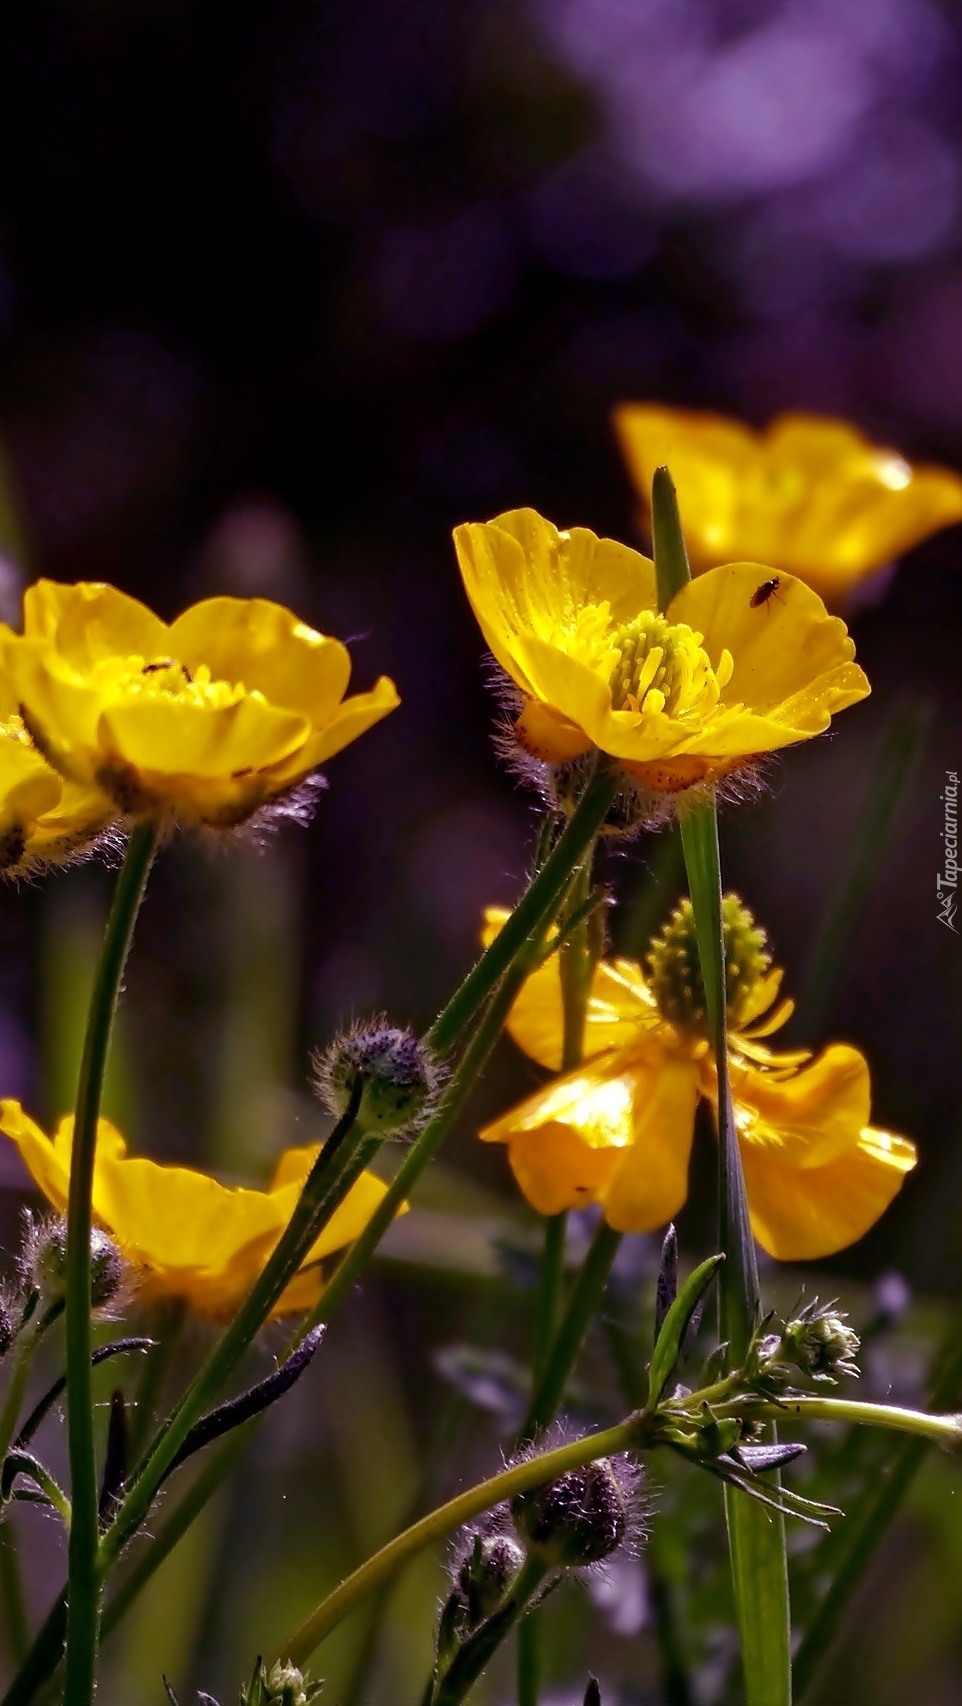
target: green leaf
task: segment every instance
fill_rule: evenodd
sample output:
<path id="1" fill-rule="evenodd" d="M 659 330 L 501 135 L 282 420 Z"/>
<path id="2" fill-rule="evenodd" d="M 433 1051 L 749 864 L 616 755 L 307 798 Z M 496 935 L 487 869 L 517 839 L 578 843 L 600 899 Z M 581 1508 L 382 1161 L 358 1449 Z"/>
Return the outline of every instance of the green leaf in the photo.
<path id="1" fill-rule="evenodd" d="M 656 1343 L 649 1372 L 648 1409 L 654 1409 L 660 1401 L 676 1369 L 693 1315 L 725 1259 L 724 1255 L 720 1253 L 707 1259 L 690 1275 L 669 1309 Z"/>

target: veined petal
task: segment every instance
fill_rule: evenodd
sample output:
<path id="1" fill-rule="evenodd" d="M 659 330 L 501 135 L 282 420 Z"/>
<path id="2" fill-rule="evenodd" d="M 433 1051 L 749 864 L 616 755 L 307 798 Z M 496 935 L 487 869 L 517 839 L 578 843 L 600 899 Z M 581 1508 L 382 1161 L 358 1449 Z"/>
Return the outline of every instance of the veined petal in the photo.
<path id="1" fill-rule="evenodd" d="M 608 605 L 613 622 L 627 621 L 641 610 L 657 607 L 653 565 L 636 551 L 580 528 L 563 533 L 531 508 L 504 513 L 488 523 L 467 524 L 455 530 L 454 539 L 466 591 L 487 643 L 501 665 L 525 692 L 536 698 L 518 644 L 530 634 L 549 642 L 556 641 L 586 605 Z"/>
<path id="2" fill-rule="evenodd" d="M 811 1260 L 830 1255 L 857 1241 L 878 1220 L 898 1192 L 906 1173 L 916 1165 L 916 1147 L 903 1137 L 865 1127 L 854 1146 L 825 1165 L 808 1169 L 786 1168 L 775 1153 L 749 1144 L 741 1148 L 752 1228 L 756 1239 L 769 1254 L 783 1261 Z"/>
<path id="3" fill-rule="evenodd" d="M 641 969 L 631 960 L 599 961 L 595 967 L 585 1020 L 584 1056 L 587 1061 L 637 1040 L 639 1032 L 653 1028 L 659 1019 Z M 524 983 L 508 1015 L 506 1027 L 514 1042 L 533 1059 L 556 1072 L 561 1068 L 563 1041 L 563 1005 L 558 954 L 554 953 L 530 974 Z M 482 943 L 488 947 L 509 915 L 507 909 L 490 907 L 485 910 Z"/>
<path id="4" fill-rule="evenodd" d="M 665 1054 L 656 1068 L 638 1076 L 634 1083 L 632 1144 L 621 1156 L 601 1195 L 605 1219 L 617 1232 L 652 1232 L 674 1218 L 687 1198 L 688 1171 L 698 1093 L 698 1068 L 691 1060 Z"/>
<path id="5" fill-rule="evenodd" d="M 303 746 L 309 730 L 304 714 L 276 707 L 259 698 L 245 697 L 222 707 L 193 704 L 172 696 L 168 699 L 143 697 L 116 700 L 104 707 L 98 727 L 99 744 L 106 755 L 133 767 L 146 778 L 224 778 L 269 768 Z"/>
<path id="6" fill-rule="evenodd" d="M 861 1129 L 869 1124 L 871 1096 L 869 1069 L 863 1055 L 848 1045 L 832 1044 L 808 1064 L 789 1077 L 775 1075 L 733 1058 L 731 1066 L 731 1082 L 739 1140 L 743 1153 L 757 1149 L 786 1170 L 818 1168 L 851 1150 L 857 1143 Z"/>
<path id="7" fill-rule="evenodd" d="M 679 590 L 668 611 L 670 622 L 685 622 L 705 634 L 704 647 L 716 669 L 726 649 L 734 659 L 734 670 L 721 696 L 723 706 L 737 705 L 757 714 L 779 713 L 786 704 L 814 693 L 825 710 L 822 727 L 827 726 L 831 712 L 866 696 L 870 689 L 864 674 L 853 665 L 855 647 L 842 620 L 828 615 L 819 596 L 795 576 L 781 575 L 776 593 L 754 608 L 751 600 L 772 572 L 760 564 L 738 563 L 707 571 Z M 835 681 L 840 695 L 834 703 L 826 703 Z"/>
<path id="8" fill-rule="evenodd" d="M 171 631 L 148 607 L 108 584 L 83 582 L 70 585 L 41 579 L 24 593 L 24 637 L 55 642 L 58 653 L 71 666 L 81 672 L 109 657 L 137 655 L 147 658 L 169 655 Z"/>
<path id="9" fill-rule="evenodd" d="M 227 1187 L 208 1175 L 179 1166 L 161 1165 L 143 1157 L 127 1157 L 118 1161 L 105 1156 L 96 1167 L 93 1202 L 97 1214 L 132 1260 L 160 1270 L 191 1268 L 226 1271 L 249 1245 L 262 1241 L 276 1241 L 285 1223 L 282 1209 L 267 1192 Z"/>
<path id="10" fill-rule="evenodd" d="M 313 1244 L 304 1264 L 314 1263 L 354 1242 L 364 1229 L 387 1192 L 387 1185 L 371 1171 L 365 1171 L 354 1183 L 344 1200 Z M 314 1145 L 302 1150 L 289 1151 L 282 1157 L 269 1193 L 281 1208 L 285 1224 L 290 1218 L 313 1162 L 320 1152 L 320 1145 Z M 397 1211 L 398 1215 L 408 1212 L 408 1203 L 403 1203 Z M 303 1173 L 298 1174 L 303 1156 Z"/>
<path id="11" fill-rule="evenodd" d="M 206 665 L 214 678 L 234 684 L 242 682 L 249 691 L 259 691 L 272 705 L 301 712 L 313 725 L 327 720 L 343 700 L 350 674 L 350 657 L 344 645 L 309 628 L 283 606 L 261 598 L 214 597 L 195 604 L 176 619 L 169 630 L 173 656 L 193 670 Z"/>
<path id="12" fill-rule="evenodd" d="M 601 1057 L 545 1087 L 480 1134 L 484 1140 L 508 1143 L 511 1167 L 525 1196 L 539 1212 L 548 1214 L 593 1201 L 602 1202 L 607 1220 L 618 1230 L 651 1230 L 677 1211 L 686 1194 L 687 1170 L 697 1093 L 697 1070 L 691 1061 L 664 1056 L 656 1046 L 644 1052 L 633 1046 Z"/>
<path id="13" fill-rule="evenodd" d="M 296 771 L 300 777 L 324 763 L 399 706 L 400 699 L 393 682 L 388 677 L 380 677 L 371 691 L 352 696 L 344 701 L 332 714 L 324 726 L 311 733 L 300 750 L 281 765 L 280 774 Z"/>
<path id="14" fill-rule="evenodd" d="M 16 1100 L 5 1099 L 0 1102 L 0 1129 L 16 1146 L 31 1177 L 55 1209 L 62 1213 L 66 1209 L 69 1191 L 69 1151 L 66 1166 L 49 1138 L 25 1112 Z"/>

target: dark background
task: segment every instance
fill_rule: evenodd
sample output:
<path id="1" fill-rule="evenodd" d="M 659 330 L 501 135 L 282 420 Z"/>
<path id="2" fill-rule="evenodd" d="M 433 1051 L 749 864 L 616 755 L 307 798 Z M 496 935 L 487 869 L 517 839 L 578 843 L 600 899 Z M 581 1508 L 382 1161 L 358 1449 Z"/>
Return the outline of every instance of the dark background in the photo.
<path id="1" fill-rule="evenodd" d="M 54 0 L 0 12 L 0 425 L 12 496 L 0 593 L 14 622 L 21 576 L 110 579 L 170 616 L 206 592 L 266 593 L 350 643 L 360 687 L 386 671 L 398 681 L 403 709 L 333 762 L 314 825 L 259 852 L 175 845 L 156 872 L 134 958 L 110 1105 L 140 1146 L 252 1177 L 282 1144 L 315 1132 L 304 1090 L 308 1051 L 354 1014 L 380 1007 L 423 1026 L 471 959 L 481 906 L 515 897 L 526 868 L 535 810 L 497 766 L 480 642 L 454 567 L 450 527 L 530 503 L 555 520 L 635 539 L 635 501 L 613 446 L 609 408 L 627 397 L 717 408 L 759 423 L 788 407 L 840 413 L 907 456 L 962 466 L 962 12 L 927 0 L 449 0 L 278 0 L 258 5 L 189 0 Z M 875 695 L 778 768 L 769 798 L 723 819 L 724 870 L 769 928 L 789 989 L 800 987 L 813 934 L 856 837 L 895 704 L 930 707 L 927 737 L 901 815 L 884 841 L 823 1030 L 859 1043 L 872 1060 L 876 1121 L 917 1139 L 922 1164 L 881 1226 L 815 1283 L 897 1269 L 920 1294 L 951 1301 L 962 1282 L 962 1128 L 958 1108 L 961 944 L 935 921 L 943 774 L 962 760 L 958 619 L 962 540 L 957 529 L 919 548 L 851 624 Z M 108 878 L 88 869 L 0 895 L 0 1087 L 48 1117 L 67 1107 L 89 961 Z M 387 1380 L 416 1433 L 441 1387 L 423 1383 L 435 1345 L 464 1328 L 455 1281 L 444 1296 L 403 1275 L 363 1304 L 375 1316 L 361 1389 Z M 476 1124 L 534 1080 L 506 1049 L 432 1188 L 439 1238 L 451 1218 L 519 1212 L 502 1159 L 474 1143 Z M 246 1659 L 241 1596 L 232 1635 L 193 1636 L 195 1684 L 228 1690 Z M 607 858 L 624 905 L 612 929 L 628 945 L 657 847 L 651 838 Z M 864 1699 L 917 1702 L 890 1654 Z M 682 1230 L 694 1252 L 710 1235 L 706 1167 Z M 950 1659 L 925 1685 L 926 1706 L 962 1699 Z M 11 1157 L 2 1158 L 9 1242 L 25 1186 Z M 441 1262 L 456 1266 L 465 1221 Z"/>

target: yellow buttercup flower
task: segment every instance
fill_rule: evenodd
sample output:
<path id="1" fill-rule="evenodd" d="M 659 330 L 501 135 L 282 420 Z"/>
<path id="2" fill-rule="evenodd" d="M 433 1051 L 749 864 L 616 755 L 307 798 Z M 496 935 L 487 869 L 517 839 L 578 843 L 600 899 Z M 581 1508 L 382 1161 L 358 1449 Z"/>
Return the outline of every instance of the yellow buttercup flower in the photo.
<path id="1" fill-rule="evenodd" d="M 168 626 L 137 600 L 101 583 L 59 584 L 41 580 L 24 594 L 24 634 L 0 627 L 0 667 L 39 752 L 68 780 L 104 791 L 123 814 L 229 826 L 240 822 L 290 790 L 399 703 L 393 683 L 382 677 L 371 691 L 345 699 L 351 661 L 344 645 L 307 627 L 283 607 L 262 599 L 211 598 L 191 607 Z"/>
<path id="2" fill-rule="evenodd" d="M 830 608 L 843 608 L 856 586 L 931 534 L 962 520 L 962 477 L 939 466 L 912 466 L 895 452 L 875 445 L 848 423 L 832 418 L 798 413 L 779 416 L 762 432 L 721 415 L 629 402 L 613 412 L 618 439 L 648 522 L 654 469 L 668 464 L 677 487 L 681 517 L 694 572 L 737 558 L 751 558 L 798 577 L 816 590 Z"/>
<path id="3" fill-rule="evenodd" d="M 111 1235 L 137 1277 L 143 1298 L 181 1297 L 200 1313 L 219 1320 L 233 1315 L 261 1271 L 288 1222 L 320 1146 L 308 1146 L 284 1151 L 268 1189 L 230 1188 L 204 1173 L 128 1155 L 123 1137 L 108 1120 L 99 1121 L 92 1201 L 96 1222 Z M 309 1309 L 323 1291 L 320 1263 L 358 1237 L 385 1194 L 385 1184 L 366 1171 L 355 1183 L 274 1308 L 273 1318 Z M 33 1180 L 58 1212 L 66 1211 L 74 1118 L 65 1116 L 49 1138 L 15 1100 L 0 1100 L 0 1129 L 16 1146 Z"/>
<path id="4" fill-rule="evenodd" d="M 717 1083 L 696 980 L 679 975 L 685 938 L 693 944 L 690 903 L 684 903 L 653 951 L 650 977 L 632 960 L 601 961 L 596 969 L 586 1018 L 584 1064 L 545 1086 L 480 1133 L 484 1141 L 506 1143 L 513 1173 L 528 1202 L 544 1215 L 597 1202 L 614 1230 L 649 1233 L 675 1217 L 686 1199 L 689 1158 L 698 1098 L 717 1101 Z M 764 936 L 731 896 L 725 907 L 729 951 L 729 1003 L 732 1095 L 753 1231 L 762 1248 L 781 1260 L 811 1259 L 833 1253 L 859 1239 L 880 1216 L 917 1160 L 912 1142 L 870 1126 L 870 1080 L 866 1059 L 850 1045 L 832 1044 L 813 1059 L 806 1051 L 776 1054 L 763 1041 L 790 1016 L 791 1002 L 773 1006 L 781 979 L 764 950 Z M 528 978 L 508 1019 L 508 1030 L 527 1055 L 555 1071 L 561 1066 L 564 1009 L 556 954 Z M 492 939 L 508 914 L 494 907 L 486 913 L 485 940 Z M 678 995 L 694 995 L 684 1021 Z"/>
<path id="5" fill-rule="evenodd" d="M 645 787 L 668 794 L 725 776 L 763 755 L 825 731 L 834 713 L 866 696 L 870 690 L 843 622 L 828 615 L 818 596 L 800 580 L 782 576 L 777 598 L 757 599 L 771 570 L 745 562 L 714 569 L 681 588 L 664 615 L 658 614 L 654 566 L 638 552 L 581 528 L 562 533 L 533 510 L 520 510 L 455 529 L 456 550 L 468 596 L 491 651 L 520 691 L 522 704 L 514 729 L 521 746 L 536 758 L 558 765 L 598 748 Z"/>
<path id="6" fill-rule="evenodd" d="M 37 752 L 18 717 L 0 718 L 0 876 L 14 877 L 74 858 L 95 841 L 116 814 L 110 802 L 101 792 L 64 781 Z"/>

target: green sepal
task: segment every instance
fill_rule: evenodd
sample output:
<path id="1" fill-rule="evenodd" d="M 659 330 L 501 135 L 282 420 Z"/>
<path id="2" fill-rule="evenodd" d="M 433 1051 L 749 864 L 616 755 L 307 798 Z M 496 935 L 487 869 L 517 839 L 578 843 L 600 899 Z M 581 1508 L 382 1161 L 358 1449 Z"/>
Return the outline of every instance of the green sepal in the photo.
<path id="1" fill-rule="evenodd" d="M 692 1318 L 725 1258 L 722 1252 L 709 1258 L 696 1268 L 682 1287 L 668 1311 L 655 1346 L 650 1367 L 647 1407 L 650 1411 L 657 1407 L 677 1367 Z"/>

